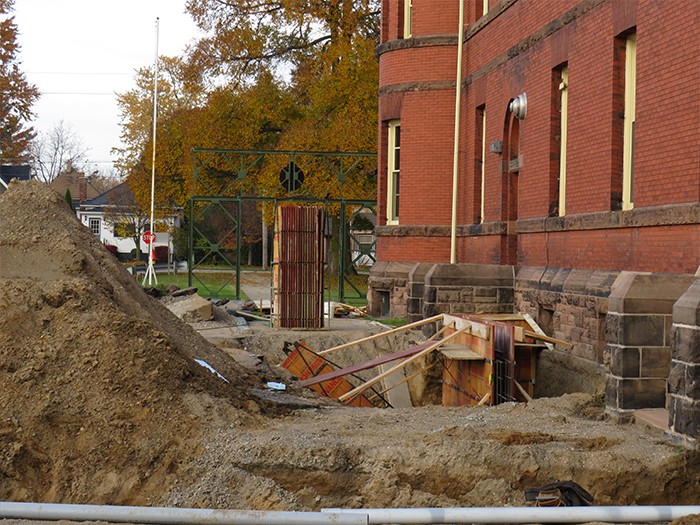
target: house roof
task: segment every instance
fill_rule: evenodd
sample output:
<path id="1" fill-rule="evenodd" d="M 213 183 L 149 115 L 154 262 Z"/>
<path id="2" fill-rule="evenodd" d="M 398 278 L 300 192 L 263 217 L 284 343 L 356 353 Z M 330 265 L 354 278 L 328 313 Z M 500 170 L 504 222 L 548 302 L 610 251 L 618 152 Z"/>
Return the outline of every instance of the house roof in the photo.
<path id="1" fill-rule="evenodd" d="M 136 205 L 136 200 L 134 195 L 130 188 L 128 182 L 124 182 L 91 199 L 80 204 L 79 210 L 83 212 L 102 212 L 106 207 L 110 206 L 118 208 L 134 208 Z M 175 214 L 182 209 L 180 206 L 174 206 Z"/>
<path id="2" fill-rule="evenodd" d="M 88 200 L 80 205 L 84 207 L 103 207 L 111 204 L 120 203 L 131 205 L 135 202 L 134 196 L 129 187 L 127 181 L 120 184 L 93 198 Z"/>
<path id="3" fill-rule="evenodd" d="M 30 166 L 16 166 L 0 165 L 0 191 L 6 189 L 12 179 L 22 180 L 31 180 Z"/>
<path id="4" fill-rule="evenodd" d="M 85 177 L 84 173 L 77 171 L 70 165 L 67 170 L 57 176 L 54 180 L 49 183 L 49 186 L 63 196 L 69 188 L 74 201 L 79 201 L 80 197 L 80 190 L 81 180 L 84 180 L 86 185 L 86 198 L 89 200 L 97 197 L 100 195 L 99 191 L 90 184 Z"/>

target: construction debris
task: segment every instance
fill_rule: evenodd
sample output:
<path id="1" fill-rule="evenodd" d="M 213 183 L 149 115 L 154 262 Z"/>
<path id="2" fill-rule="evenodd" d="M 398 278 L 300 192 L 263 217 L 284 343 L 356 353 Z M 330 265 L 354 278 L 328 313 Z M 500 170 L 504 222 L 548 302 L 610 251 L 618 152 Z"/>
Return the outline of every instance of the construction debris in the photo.
<path id="1" fill-rule="evenodd" d="M 184 321 L 192 323 L 213 320 L 213 309 L 214 305 L 211 302 L 195 293 L 192 293 L 170 302 L 166 303 L 166 307 L 178 317 Z"/>

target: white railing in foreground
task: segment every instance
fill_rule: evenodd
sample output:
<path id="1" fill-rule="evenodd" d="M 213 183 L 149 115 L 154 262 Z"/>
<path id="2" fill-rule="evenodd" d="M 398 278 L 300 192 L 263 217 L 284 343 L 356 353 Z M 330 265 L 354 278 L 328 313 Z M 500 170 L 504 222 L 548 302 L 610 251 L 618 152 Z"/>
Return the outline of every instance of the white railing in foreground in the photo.
<path id="1" fill-rule="evenodd" d="M 362 512 L 368 515 L 368 524 L 484 524 L 507 523 L 513 524 L 548 523 L 582 523 L 591 522 L 626 523 L 669 522 L 686 515 L 700 514 L 700 506 L 590 506 L 588 507 L 494 507 L 458 508 L 348 509 L 323 509 L 325 511 L 343 514 Z"/>
<path id="2" fill-rule="evenodd" d="M 0 502 L 0 519 L 22 519 L 35 520 L 102 521 L 116 523 L 204 525 L 318 525 L 419 524 L 484 524 L 507 523 L 518 524 L 541 523 L 583 523 L 587 522 L 632 523 L 669 522 L 689 514 L 700 514 L 700 506 L 605 506 L 548 508 L 544 507 L 512 507 L 381 509 L 325 509 L 320 512 L 259 511 L 117 506 Z"/>
<path id="3" fill-rule="evenodd" d="M 10 519 L 88 521 L 102 521 L 116 523 L 204 525 L 367 525 L 367 515 L 361 511 L 356 514 L 350 513 L 316 512 L 258 511 L 152 507 L 140 507 L 30 503 L 0 502 L 0 519 Z"/>

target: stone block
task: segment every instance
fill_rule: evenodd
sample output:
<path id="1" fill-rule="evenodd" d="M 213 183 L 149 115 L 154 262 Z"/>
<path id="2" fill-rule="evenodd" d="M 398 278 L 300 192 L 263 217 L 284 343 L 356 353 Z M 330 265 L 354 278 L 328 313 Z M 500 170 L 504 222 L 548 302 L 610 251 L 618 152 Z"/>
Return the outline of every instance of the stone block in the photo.
<path id="1" fill-rule="evenodd" d="M 641 358 L 639 349 L 635 348 L 615 346 L 608 345 L 608 351 L 610 355 L 610 373 L 621 378 L 640 378 L 640 362 Z"/>
<path id="2" fill-rule="evenodd" d="M 409 297 L 422 299 L 425 287 L 424 283 L 409 282 L 408 287 L 408 293 Z"/>
<path id="3" fill-rule="evenodd" d="M 640 367 L 641 377 L 654 378 L 661 378 L 665 379 L 668 377 L 670 368 L 670 347 L 643 347 L 641 350 L 641 360 Z"/>
<path id="4" fill-rule="evenodd" d="M 425 279 L 426 283 L 433 286 L 437 285 L 458 286 L 505 286 L 512 287 L 514 283 L 514 269 L 512 266 L 469 264 L 435 264 L 428 272 Z"/>
<path id="5" fill-rule="evenodd" d="M 459 290 L 453 289 L 444 289 L 437 289 L 437 297 L 436 302 L 443 303 L 458 303 L 460 300 L 460 294 Z"/>
<path id="6" fill-rule="evenodd" d="M 460 289 L 460 302 L 472 302 L 474 297 L 474 288 L 472 287 L 464 287 Z"/>
<path id="7" fill-rule="evenodd" d="M 435 287 L 430 286 L 425 286 L 423 300 L 426 303 L 435 303 L 437 298 L 437 288 Z"/>
<path id="8" fill-rule="evenodd" d="M 211 302 L 196 294 L 191 294 L 178 301 L 175 301 L 166 305 L 169 310 L 184 321 L 189 322 L 197 322 L 211 320 L 213 317 L 213 306 Z"/>
<path id="9" fill-rule="evenodd" d="M 605 329 L 606 335 L 605 339 L 608 344 L 622 345 L 624 341 L 622 329 L 622 314 L 614 313 L 608 313 L 606 316 L 606 324 Z"/>
<path id="10" fill-rule="evenodd" d="M 671 333 L 673 322 L 673 316 L 668 314 L 665 318 L 665 324 L 664 333 L 665 337 L 664 342 L 664 346 L 669 346 L 670 348 L 671 342 Z"/>
<path id="11" fill-rule="evenodd" d="M 686 366 L 685 385 L 685 395 L 690 398 L 700 400 L 700 364 L 691 364 Z"/>
<path id="12" fill-rule="evenodd" d="M 497 297 L 498 293 L 497 289 L 492 287 L 486 287 L 478 286 L 474 288 L 474 295 L 475 299 L 483 297 L 493 297 L 493 298 Z"/>
<path id="13" fill-rule="evenodd" d="M 682 396 L 685 396 L 685 388 L 686 364 L 678 361 L 671 361 L 669 373 L 667 381 L 668 389 L 669 394 L 674 394 Z"/>
<path id="14" fill-rule="evenodd" d="M 550 268 L 545 271 L 542 279 L 543 283 L 547 283 L 547 289 L 551 291 L 562 292 L 565 283 L 572 270 L 567 268 Z"/>
<path id="15" fill-rule="evenodd" d="M 462 314 L 475 313 L 474 305 L 471 303 L 459 303 L 457 304 L 453 304 L 451 313 L 458 314 Z"/>
<path id="16" fill-rule="evenodd" d="M 622 315 L 623 344 L 627 346 L 663 346 L 665 321 L 664 317 L 660 315 L 647 315 Z"/>
<path id="17" fill-rule="evenodd" d="M 498 302 L 498 298 L 494 296 L 495 297 L 475 297 L 474 300 L 474 304 L 497 304 Z"/>
<path id="18" fill-rule="evenodd" d="M 432 267 L 435 263 L 415 263 L 415 264 L 408 274 L 408 279 L 409 283 L 415 282 L 418 283 L 425 283 L 425 277 L 428 272 Z"/>
<path id="19" fill-rule="evenodd" d="M 695 438 L 700 437 L 700 402 L 686 398 L 679 397 L 674 395 L 670 397 L 669 412 L 670 430 Z"/>
<path id="20" fill-rule="evenodd" d="M 406 306 L 408 315 L 409 314 L 420 314 L 421 312 L 422 305 L 422 301 L 414 299 L 409 299 L 407 302 L 407 306 Z"/>
<path id="21" fill-rule="evenodd" d="M 618 400 L 620 405 L 620 409 L 664 408 L 666 405 L 666 379 L 633 378 L 635 379 L 621 378 L 619 384 Z"/>
<path id="22" fill-rule="evenodd" d="M 694 276 L 670 274 L 659 274 L 628 272 L 623 272 L 609 298 L 609 310 L 615 312 L 641 314 L 649 313 L 662 314 L 672 314 L 674 310 L 674 305 L 685 293 L 695 280 Z"/>
<path id="23" fill-rule="evenodd" d="M 514 304 L 514 290 L 511 288 L 498 288 L 498 302 L 502 304 L 505 303 Z"/>
<path id="24" fill-rule="evenodd" d="M 674 323 L 696 326 L 700 326 L 700 280 L 695 280 L 679 298 L 674 305 L 673 310 L 673 315 Z"/>
<path id="25" fill-rule="evenodd" d="M 690 326 L 681 326 L 674 323 L 671 332 L 671 355 L 673 359 L 689 363 L 700 363 L 700 327 Z"/>
<path id="26" fill-rule="evenodd" d="M 516 277 L 515 286 L 515 290 L 526 289 L 532 290 L 540 288 L 540 283 L 546 268 L 538 267 L 523 267 L 518 270 Z"/>

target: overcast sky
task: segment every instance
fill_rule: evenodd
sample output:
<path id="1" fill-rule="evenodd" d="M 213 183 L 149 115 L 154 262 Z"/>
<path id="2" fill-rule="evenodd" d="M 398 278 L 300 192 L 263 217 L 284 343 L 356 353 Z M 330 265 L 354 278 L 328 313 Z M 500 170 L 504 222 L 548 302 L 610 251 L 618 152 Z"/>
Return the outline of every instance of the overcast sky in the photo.
<path id="1" fill-rule="evenodd" d="M 15 22 L 19 27 L 22 67 L 30 83 L 35 84 L 43 94 L 34 108 L 38 118 L 32 123 L 36 130 L 47 131 L 61 120 L 70 125 L 89 149 L 89 159 L 103 169 L 111 167 L 111 148 L 119 146 L 119 116 L 114 93 L 122 93 L 133 87 L 134 71 L 141 67 L 153 67 L 156 39 L 156 18 L 159 18 L 159 55 L 176 56 L 197 36 L 197 29 L 189 16 L 184 13 L 185 0 L 15 0 Z"/>

